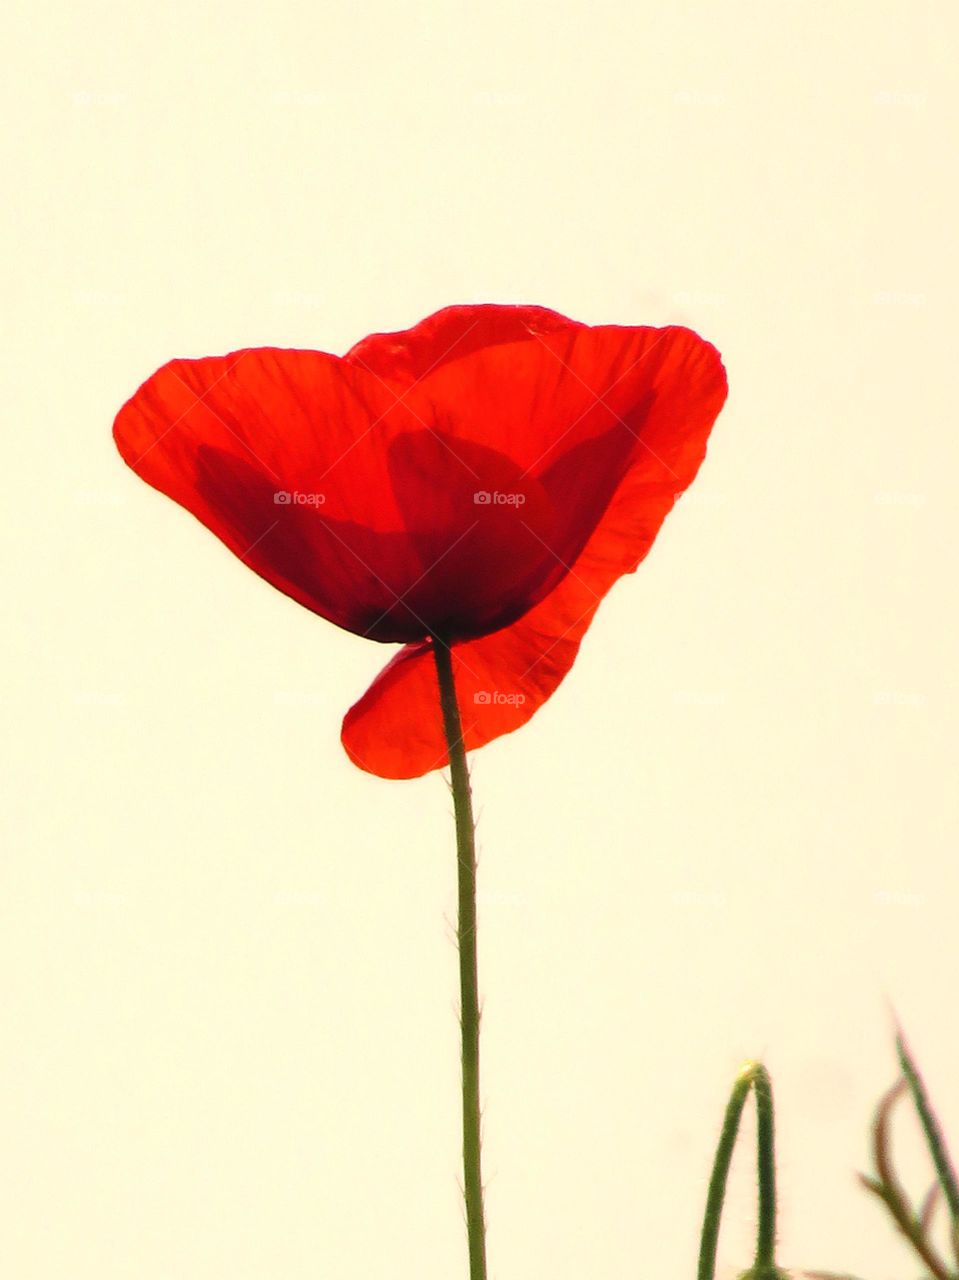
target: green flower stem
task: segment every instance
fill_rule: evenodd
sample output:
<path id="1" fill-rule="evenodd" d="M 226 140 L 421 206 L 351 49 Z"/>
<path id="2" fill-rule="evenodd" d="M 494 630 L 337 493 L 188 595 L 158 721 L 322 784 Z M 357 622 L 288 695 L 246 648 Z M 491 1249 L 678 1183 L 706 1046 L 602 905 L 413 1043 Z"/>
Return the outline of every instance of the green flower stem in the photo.
<path id="1" fill-rule="evenodd" d="M 737 1078 L 727 1106 L 710 1180 L 701 1239 L 698 1273 L 698 1280 L 714 1280 L 717 1248 L 728 1175 L 741 1117 L 749 1091 L 754 1088 L 757 1108 L 758 1164 L 758 1198 L 759 1202 L 757 1243 L 754 1269 L 756 1274 L 775 1273 L 776 1196 L 774 1150 L 774 1117 L 771 1082 L 767 1071 L 761 1063 L 746 1063 Z"/>
<path id="2" fill-rule="evenodd" d="M 458 870 L 458 921 L 457 932 L 460 978 L 462 1061 L 462 1110 L 464 1185 L 471 1280 L 486 1280 L 485 1226 L 481 1169 L 481 1122 L 479 1080 L 479 1036 L 480 1024 L 477 951 L 475 827 L 472 810 L 471 793 L 450 649 L 442 640 L 434 637 L 433 648 L 439 684 L 440 700 L 449 759 L 456 831 Z"/>
<path id="3" fill-rule="evenodd" d="M 776 1241 L 776 1186 L 774 1140 L 774 1111 L 771 1081 L 768 1072 L 761 1064 L 756 1064 L 753 1080 L 758 1122 L 757 1165 L 759 1208 L 756 1259 L 756 1268 L 773 1267 Z"/>

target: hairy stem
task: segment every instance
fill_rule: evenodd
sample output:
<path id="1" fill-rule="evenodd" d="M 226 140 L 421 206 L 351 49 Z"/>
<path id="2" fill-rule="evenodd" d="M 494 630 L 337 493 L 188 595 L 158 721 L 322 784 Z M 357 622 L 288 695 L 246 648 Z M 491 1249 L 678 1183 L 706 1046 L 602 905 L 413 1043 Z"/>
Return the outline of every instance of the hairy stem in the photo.
<path id="1" fill-rule="evenodd" d="M 746 1063 L 737 1078 L 728 1102 L 710 1180 L 701 1239 L 698 1273 L 698 1280 L 714 1280 L 717 1248 L 728 1175 L 741 1117 L 749 1091 L 755 1089 L 758 1122 L 757 1129 L 758 1150 L 757 1159 L 759 1211 L 755 1268 L 757 1272 L 775 1269 L 776 1196 L 774 1152 L 774 1118 L 771 1083 L 767 1070 L 760 1063 Z"/>
<path id="2" fill-rule="evenodd" d="M 451 777 L 456 833 L 458 873 L 458 915 L 457 934 L 459 961 L 461 1009 L 463 1165 L 470 1269 L 470 1280 L 486 1280 L 485 1226 L 481 1169 L 481 1126 L 479 1064 L 479 1035 L 480 1025 L 476 915 L 476 870 L 475 833 L 470 786 L 455 686 L 450 647 L 438 639 L 434 639 L 433 645 Z"/>

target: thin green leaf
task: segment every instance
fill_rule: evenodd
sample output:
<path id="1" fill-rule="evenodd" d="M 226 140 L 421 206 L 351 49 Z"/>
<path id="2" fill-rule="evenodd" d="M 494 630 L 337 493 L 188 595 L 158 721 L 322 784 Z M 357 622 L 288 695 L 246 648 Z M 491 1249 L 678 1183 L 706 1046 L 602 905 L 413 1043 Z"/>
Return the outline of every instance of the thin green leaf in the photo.
<path id="1" fill-rule="evenodd" d="M 959 1182 L 947 1151 L 940 1127 L 929 1102 L 923 1081 L 906 1047 L 901 1031 L 895 1039 L 899 1060 L 921 1122 L 932 1159 L 953 1223 L 959 1222 Z"/>

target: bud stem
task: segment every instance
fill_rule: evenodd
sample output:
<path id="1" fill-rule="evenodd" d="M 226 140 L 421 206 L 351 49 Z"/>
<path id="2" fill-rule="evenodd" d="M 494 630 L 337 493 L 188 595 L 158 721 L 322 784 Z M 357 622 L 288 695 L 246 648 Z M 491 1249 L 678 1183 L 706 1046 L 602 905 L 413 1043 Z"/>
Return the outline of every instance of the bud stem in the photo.
<path id="1" fill-rule="evenodd" d="M 746 1099 L 751 1088 L 755 1091 L 757 1114 L 758 1223 L 755 1270 L 758 1274 L 775 1269 L 776 1197 L 774 1149 L 774 1113 L 770 1078 L 763 1064 L 750 1062 L 743 1067 L 735 1083 L 728 1102 L 709 1186 L 700 1247 L 698 1280 L 714 1280 L 718 1240 L 730 1164 Z"/>

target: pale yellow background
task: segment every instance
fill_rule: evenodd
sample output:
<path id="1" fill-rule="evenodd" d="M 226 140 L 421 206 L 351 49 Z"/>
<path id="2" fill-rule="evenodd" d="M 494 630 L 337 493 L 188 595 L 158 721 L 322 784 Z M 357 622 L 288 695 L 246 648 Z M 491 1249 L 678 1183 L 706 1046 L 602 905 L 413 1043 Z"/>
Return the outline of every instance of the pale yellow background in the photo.
<path id="1" fill-rule="evenodd" d="M 708 1168 L 726 1092 L 741 1058 L 762 1054 L 773 1074 L 779 1106 L 782 1262 L 893 1280 L 918 1270 L 856 1182 L 874 1100 L 894 1076 L 890 1006 L 902 1016 L 958 1146 L 956 644 L 956 7 L 949 1 L 461 4 L 19 4 L 5 17 L 4 460 L 6 819 L 1 898 L 0 1274 L 13 1280 L 451 1280 L 466 1273 L 459 1191 L 452 828 L 441 776 L 395 785 L 356 772 L 338 746 L 339 719 L 389 654 L 323 623 L 251 575 L 202 527 L 123 468 L 109 435 L 115 409 L 160 362 L 263 343 L 342 350 L 369 330 L 401 327 L 454 300 L 535 301 L 590 322 L 689 323 L 722 348 L 732 388 L 700 477 L 642 568 L 604 604 L 568 683 L 528 727 L 473 760 L 481 839 L 481 943 L 490 1261 L 495 1280 L 691 1277 Z M 750 1260 L 752 1152 L 743 1151 L 721 1259 L 724 1278 Z M 901 1147 L 918 1193 L 928 1173 L 905 1135 Z"/>

